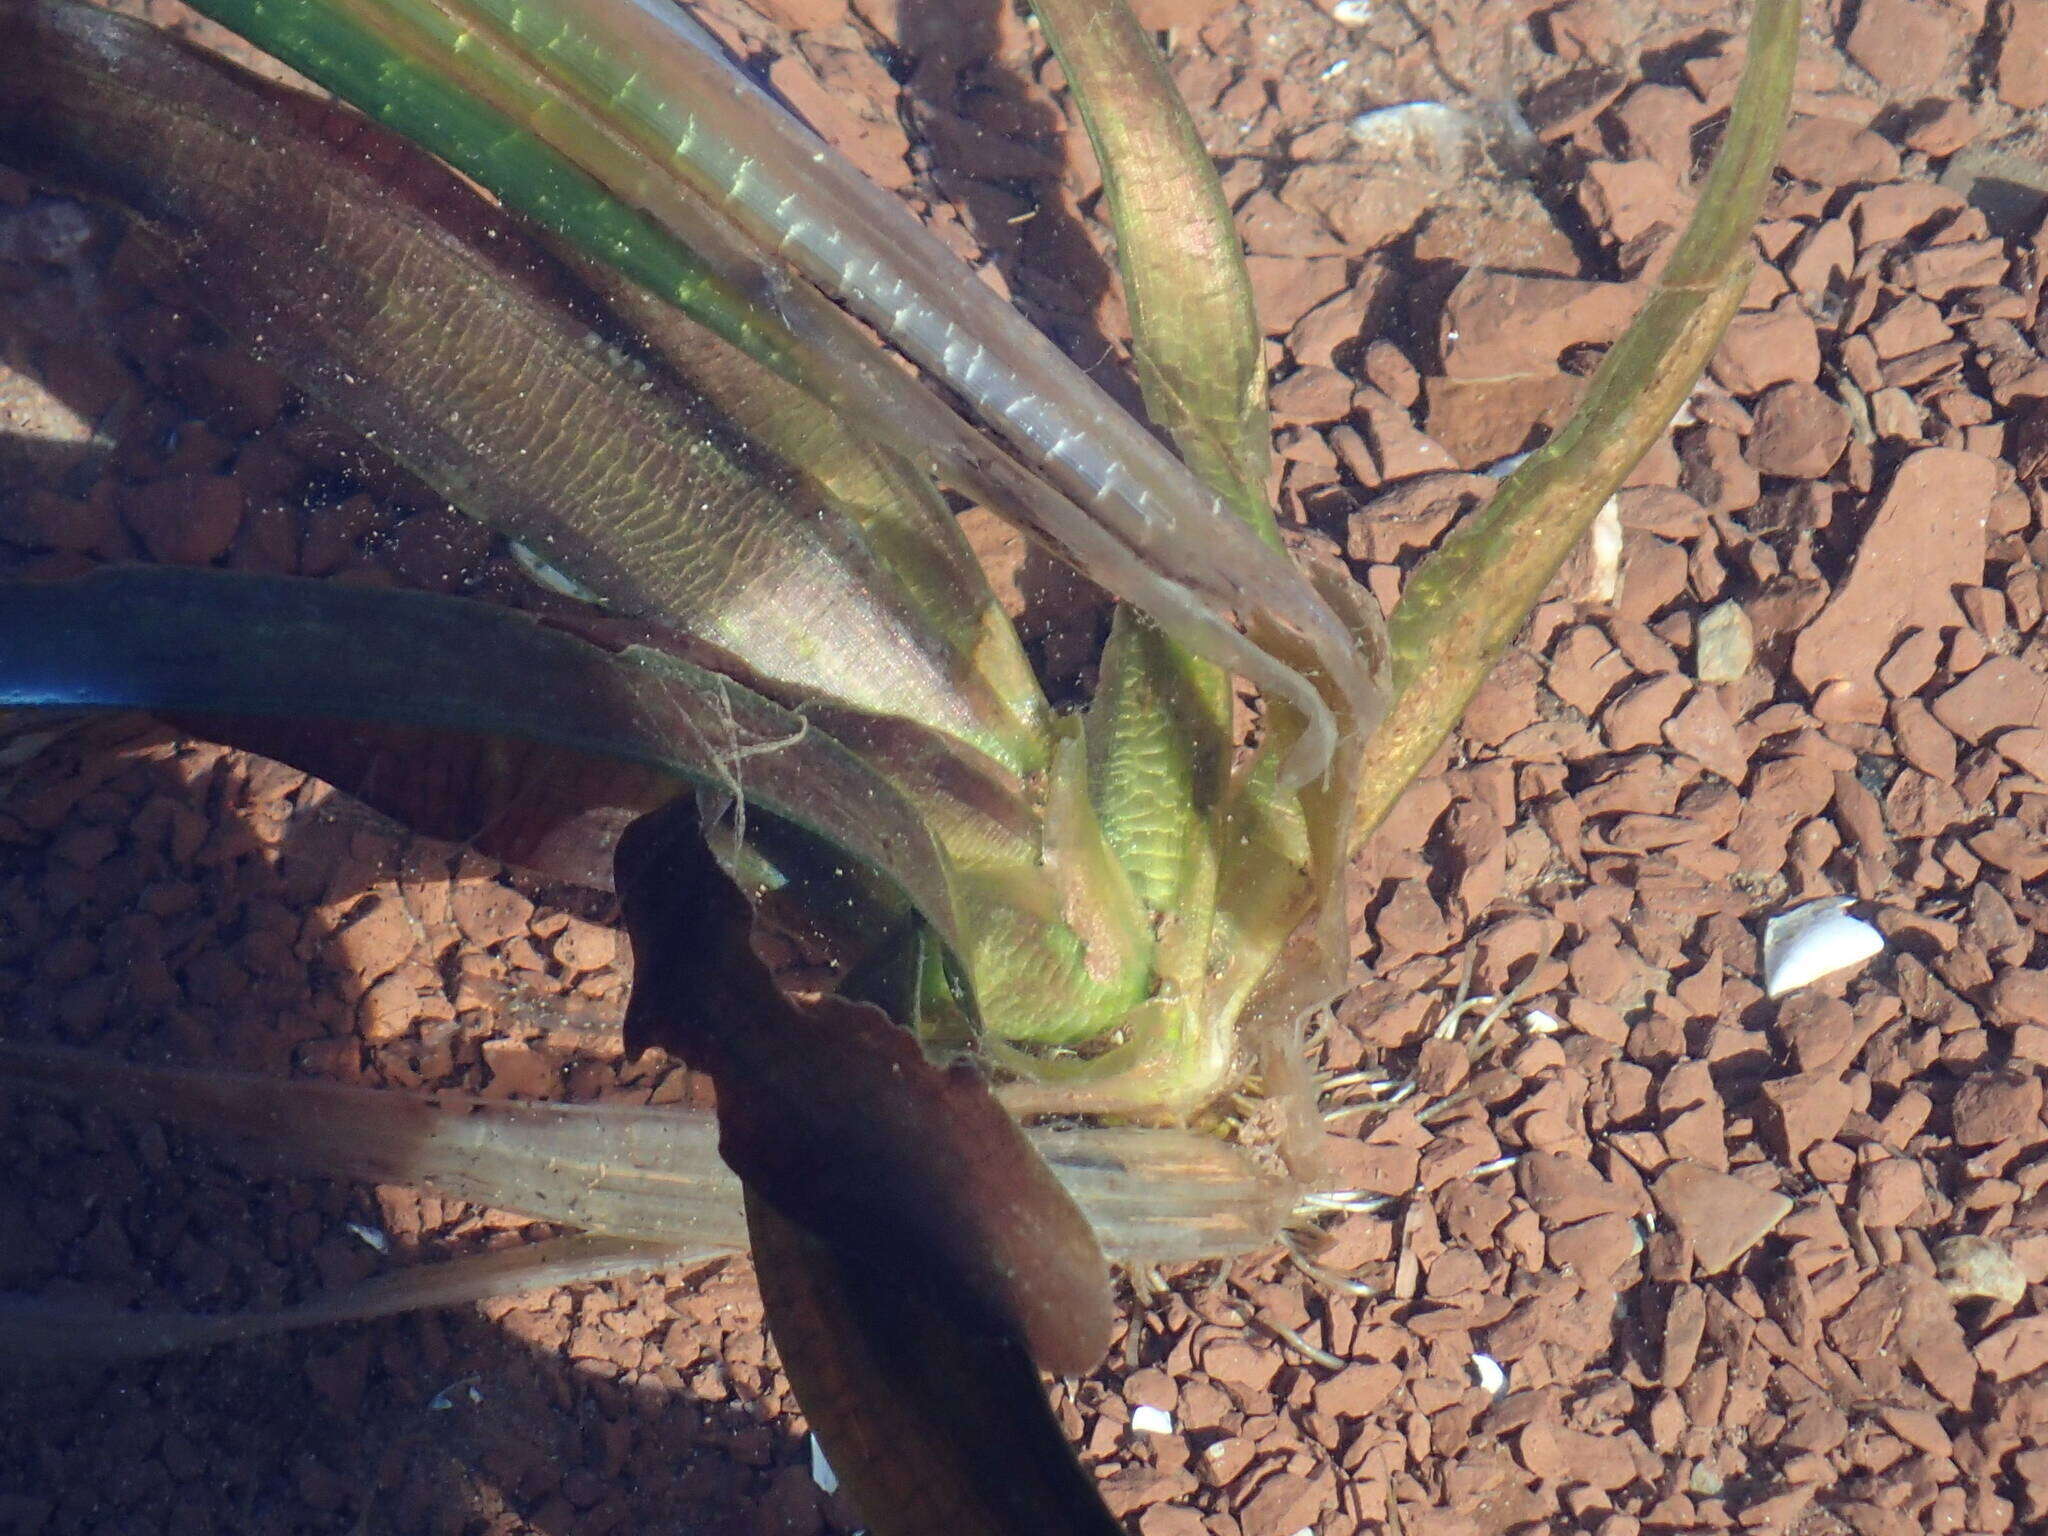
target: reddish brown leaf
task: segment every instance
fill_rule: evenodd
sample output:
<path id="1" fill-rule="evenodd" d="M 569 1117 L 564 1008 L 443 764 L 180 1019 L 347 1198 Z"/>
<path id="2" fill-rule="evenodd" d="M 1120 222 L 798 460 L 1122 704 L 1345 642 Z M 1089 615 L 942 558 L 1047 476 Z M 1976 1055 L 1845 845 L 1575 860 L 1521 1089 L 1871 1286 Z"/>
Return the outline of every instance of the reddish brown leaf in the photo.
<path id="1" fill-rule="evenodd" d="M 993 1334 L 963 1324 L 957 1312 L 900 1283 L 896 1272 L 815 1235 L 750 1191 L 746 1207 L 754 1256 L 769 1323 L 793 1386 L 849 1498 L 876 1536 L 1116 1536 L 1121 1531 L 1061 1434 L 1032 1361 L 1015 1334 Z"/>
<path id="2" fill-rule="evenodd" d="M 615 874 L 635 955 L 636 981 L 626 1026 L 628 1050 L 659 1044 L 713 1077 L 718 1091 L 722 1154 L 748 1186 L 852 1266 L 920 1296 L 977 1336 L 1021 1335 L 1041 1366 L 1075 1373 L 1093 1367 L 1106 1348 L 1111 1317 L 1106 1264 L 1091 1227 L 968 1060 L 934 1065 L 911 1036 L 875 1007 L 832 996 L 800 1001 L 784 996 L 750 945 L 753 911 L 713 858 L 701 835 L 694 804 L 682 799 L 634 824 L 620 841 Z"/>

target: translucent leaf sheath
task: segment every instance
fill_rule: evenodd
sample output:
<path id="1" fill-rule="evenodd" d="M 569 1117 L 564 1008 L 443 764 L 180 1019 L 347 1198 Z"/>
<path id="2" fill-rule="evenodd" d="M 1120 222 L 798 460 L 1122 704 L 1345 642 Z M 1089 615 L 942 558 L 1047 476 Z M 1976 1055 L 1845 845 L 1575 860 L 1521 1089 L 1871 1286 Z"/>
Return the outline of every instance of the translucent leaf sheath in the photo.
<path id="1" fill-rule="evenodd" d="M 903 390 L 836 392 L 833 404 L 869 415 L 934 458 L 942 474 L 1031 527 L 1104 585 L 1146 611 L 1171 634 L 1299 707 L 1310 725 L 1289 765 L 1300 779 L 1321 772 L 1337 745 L 1332 700 L 1354 734 L 1378 717 L 1381 695 L 1354 653 L 1353 638 L 1279 552 L 1261 544 L 1157 442 L 946 252 L 896 202 L 863 180 L 732 64 L 680 10 L 620 0 L 591 5 L 429 4 L 422 0 L 358 0 L 344 8 L 366 24 L 355 48 L 437 51 L 433 66 L 469 89 L 508 90 L 518 73 L 502 56 L 511 47 L 567 85 L 532 76 L 526 103 L 496 102 L 523 128 L 660 218 L 673 203 L 649 173 L 678 177 L 765 248 L 779 252 L 942 379 L 1047 477 L 1043 482 L 974 433 L 938 424 L 927 409 L 906 408 Z M 201 8 L 359 101 L 365 85 L 340 82 L 331 13 L 313 18 L 331 36 L 318 47 L 301 46 L 313 0 L 203 0 Z M 750 291 L 783 309 L 808 344 L 821 338 L 798 300 L 803 285 L 765 275 Z M 461 144 L 434 144 L 516 203 L 521 188 L 490 175 Z M 618 158 L 623 139 L 641 159 L 637 169 Z M 1259 639 L 1249 640 L 1222 617 L 1228 610 Z M 391 118 L 389 101 L 362 103 Z M 1330 701 L 1303 674 L 1319 673 Z M 702 211 L 684 219 L 701 231 Z"/>
<path id="2" fill-rule="evenodd" d="M 267 1078 L 256 1074 L 138 1065 L 100 1054 L 0 1041 L 0 1089 L 90 1102 L 102 1108 L 161 1118 L 225 1140 L 248 1167 L 430 1187 L 449 1196 L 619 1237 L 691 1248 L 745 1246 L 738 1179 L 717 1157 L 717 1125 L 710 1114 L 674 1106 L 524 1104 L 447 1093 L 429 1100 L 397 1091 Z M 1091 1220 L 1110 1256 L 1126 1262 L 1188 1263 L 1267 1248 L 1294 1206 L 1298 1187 L 1259 1169 L 1250 1155 L 1222 1141 L 1190 1132 L 1127 1128 L 1032 1129 L 1031 1141 Z"/>

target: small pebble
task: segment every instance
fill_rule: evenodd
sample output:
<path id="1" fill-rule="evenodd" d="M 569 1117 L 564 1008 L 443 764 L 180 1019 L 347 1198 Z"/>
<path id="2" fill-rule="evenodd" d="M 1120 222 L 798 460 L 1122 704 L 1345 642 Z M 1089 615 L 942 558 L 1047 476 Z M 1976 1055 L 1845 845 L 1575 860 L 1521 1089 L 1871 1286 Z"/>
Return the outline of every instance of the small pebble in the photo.
<path id="1" fill-rule="evenodd" d="M 1754 659 L 1754 629 L 1746 611 L 1740 603 L 1728 599 L 1704 613 L 1698 624 L 1695 645 L 1695 674 L 1699 682 L 1706 684 L 1734 683 L 1746 674 Z"/>

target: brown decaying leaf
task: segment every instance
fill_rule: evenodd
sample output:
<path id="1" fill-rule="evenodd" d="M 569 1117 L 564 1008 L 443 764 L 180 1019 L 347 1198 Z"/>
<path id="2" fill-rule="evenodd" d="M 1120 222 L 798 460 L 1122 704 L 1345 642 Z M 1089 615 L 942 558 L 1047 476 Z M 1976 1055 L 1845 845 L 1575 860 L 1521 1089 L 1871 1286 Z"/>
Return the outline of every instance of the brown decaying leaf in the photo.
<path id="1" fill-rule="evenodd" d="M 746 1200 L 752 1248 L 769 1323 L 793 1386 L 850 1500 L 876 1536 L 1115 1536 L 1121 1529 L 1070 1449 L 1050 1408 L 1038 1373 L 1019 1339 L 964 1325 L 957 1312 L 900 1283 L 897 1273 L 814 1235 L 754 1192 Z"/>
<path id="2" fill-rule="evenodd" d="M 751 946 L 752 909 L 706 847 L 694 802 L 685 797 L 635 823 L 621 839 L 614 871 L 634 952 L 636 981 L 625 1027 L 628 1052 L 659 1044 L 715 1079 L 723 1156 L 748 1186 L 847 1263 L 936 1308 L 972 1334 L 1021 1336 L 1040 1366 L 1068 1374 L 1090 1369 L 1106 1350 L 1111 1318 L 1106 1262 L 1089 1224 L 968 1059 L 938 1066 L 880 1009 L 831 995 L 801 1001 L 785 996 Z"/>

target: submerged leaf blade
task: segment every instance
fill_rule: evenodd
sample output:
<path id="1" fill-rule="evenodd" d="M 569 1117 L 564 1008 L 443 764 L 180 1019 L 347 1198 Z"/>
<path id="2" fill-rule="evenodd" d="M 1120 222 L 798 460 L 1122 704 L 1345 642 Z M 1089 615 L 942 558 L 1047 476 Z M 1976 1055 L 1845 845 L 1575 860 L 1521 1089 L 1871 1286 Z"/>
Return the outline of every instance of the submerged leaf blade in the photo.
<path id="1" fill-rule="evenodd" d="M 1339 725 L 1312 672 L 1341 703 L 1349 738 L 1379 713 L 1382 692 L 1341 623 L 1276 549 L 1264 545 L 1153 438 L 948 253 L 898 204 L 859 177 L 746 76 L 681 9 L 637 0 L 580 0 L 538 8 L 517 0 L 394 0 L 373 12 L 383 28 L 400 27 L 407 67 L 430 55 L 451 78 L 470 78 L 469 54 L 502 90 L 543 64 L 553 87 L 508 108 L 518 133 L 545 136 L 556 153 L 643 207 L 673 209 L 679 224 L 714 232 L 728 223 L 792 262 L 953 388 L 1010 446 L 1015 459 L 882 369 L 842 348 L 813 290 L 764 269 L 760 297 L 787 322 L 801 321 L 816 362 L 831 352 L 836 381 L 826 398 L 910 450 L 935 456 L 942 474 L 1024 525 L 1106 587 L 1142 608 L 1182 643 L 1294 703 L 1308 724 L 1288 760 L 1294 781 L 1323 772 L 1338 749 Z M 332 28 L 363 4 L 326 9 L 308 0 L 200 0 L 200 7 L 327 83 L 325 52 L 297 47 L 307 11 Z M 687 182 L 699 201 L 678 203 L 667 177 Z M 348 87 L 365 101 L 382 98 L 375 79 Z M 435 146 L 462 162 L 463 145 Z"/>
<path id="2" fill-rule="evenodd" d="M 893 1284 L 891 1272 L 867 1267 L 750 1194 L 747 1220 L 768 1322 L 792 1385 L 861 1519 L 880 1536 L 1120 1536 L 1120 1528 L 1062 1436 L 1033 1362 L 1016 1340 L 964 1328 L 956 1316 Z"/>
<path id="3" fill-rule="evenodd" d="M 439 596 L 318 581 L 167 567 L 113 568 L 61 583 L 8 582 L 0 594 L 0 708 L 120 709 L 278 721 L 314 719 L 519 741 L 626 765 L 622 811 L 643 811 L 647 777 L 730 792 L 739 763 L 747 800 L 823 837 L 894 880 L 951 944 L 961 942 L 950 872 L 922 819 L 894 788 L 821 730 L 716 673 L 652 653 L 619 657 L 509 610 Z"/>
<path id="4" fill-rule="evenodd" d="M 1065 73 L 1100 163 L 1133 332 L 1133 351 L 1148 412 L 1171 435 L 1192 469 L 1265 539 L 1278 543 L 1265 497 L 1272 442 L 1266 409 L 1263 339 L 1234 218 L 1211 159 L 1156 46 L 1121 0 L 1031 0 Z"/>
<path id="5" fill-rule="evenodd" d="M 1439 746 L 1601 506 L 1669 425 L 1699 377 L 1748 287 L 1750 242 L 1787 119 L 1798 40 L 1800 0 L 1755 0 L 1745 73 L 1698 206 L 1655 290 L 1628 332 L 1608 351 L 1573 419 L 1511 474 L 1488 505 L 1454 532 L 1410 579 L 1389 624 L 1395 662 L 1395 704 L 1374 738 L 1353 835 L 1361 839 L 1377 825 Z"/>
<path id="6" fill-rule="evenodd" d="M 663 618 L 742 659 L 756 675 L 800 695 L 835 695 L 862 708 L 910 716 L 1028 769 L 1035 757 L 1037 722 L 1016 714 L 1013 664 L 1000 693 L 980 667 L 993 601 L 979 582 L 934 625 L 930 589 L 914 594 L 805 467 L 754 437 L 733 410 L 780 381 L 709 334 L 662 357 L 639 348 L 628 326 L 443 170 L 366 124 L 269 86 L 129 20 L 80 8 L 35 3 L 9 19 L 0 130 L 15 156 L 43 174 L 60 171 L 126 206 L 175 244 L 183 273 L 211 316 L 446 496 L 630 613 Z M 760 414 L 788 426 L 793 405 L 778 396 Z M 715 376 L 707 390 L 678 373 L 685 362 Z M 800 433 L 787 446 L 805 451 L 831 442 Z"/>

